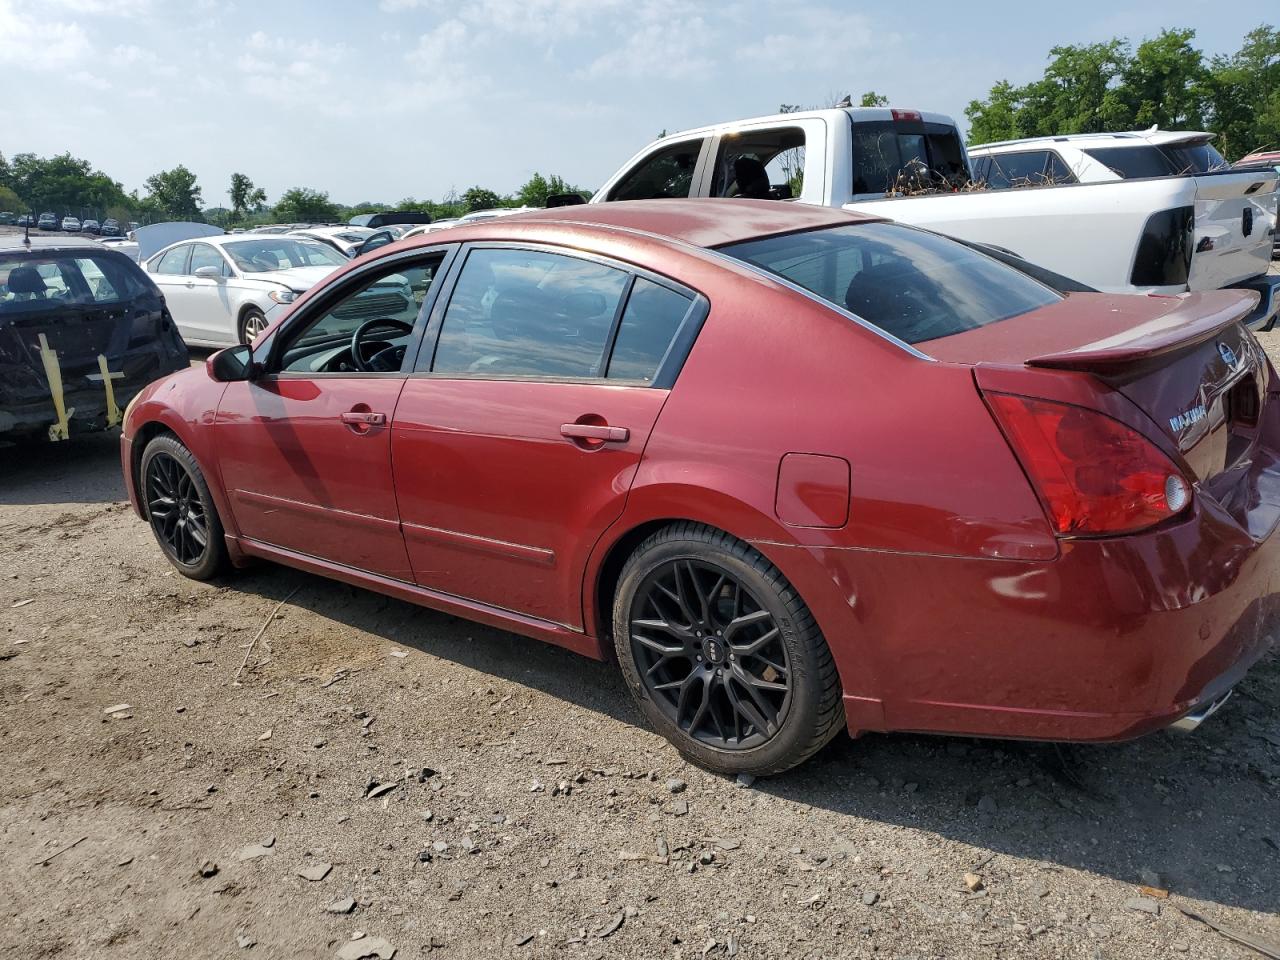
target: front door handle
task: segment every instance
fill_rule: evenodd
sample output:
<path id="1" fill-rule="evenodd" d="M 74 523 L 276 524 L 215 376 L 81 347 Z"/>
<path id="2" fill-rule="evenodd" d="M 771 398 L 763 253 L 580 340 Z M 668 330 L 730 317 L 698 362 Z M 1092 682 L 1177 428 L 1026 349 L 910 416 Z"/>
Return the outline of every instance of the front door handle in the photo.
<path id="1" fill-rule="evenodd" d="M 561 424 L 560 431 L 562 436 L 572 439 L 591 440 L 604 443 L 611 442 L 627 442 L 629 438 L 629 429 L 624 427 L 591 424 L 573 423 Z"/>
<path id="2" fill-rule="evenodd" d="M 369 426 L 382 426 L 387 422 L 385 413 L 371 412 L 351 411 L 340 414 L 340 418 L 343 424 Z"/>

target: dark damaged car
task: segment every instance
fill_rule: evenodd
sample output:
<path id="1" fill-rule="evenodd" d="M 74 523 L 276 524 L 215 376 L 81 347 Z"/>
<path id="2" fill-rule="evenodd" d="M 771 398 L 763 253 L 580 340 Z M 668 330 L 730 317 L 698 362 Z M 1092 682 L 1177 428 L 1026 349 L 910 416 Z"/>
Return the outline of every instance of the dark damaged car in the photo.
<path id="1" fill-rule="evenodd" d="M 189 356 L 158 289 L 132 260 L 91 240 L 0 238 L 0 441 L 55 441 L 117 425 L 129 401 L 151 381 L 189 365 Z"/>

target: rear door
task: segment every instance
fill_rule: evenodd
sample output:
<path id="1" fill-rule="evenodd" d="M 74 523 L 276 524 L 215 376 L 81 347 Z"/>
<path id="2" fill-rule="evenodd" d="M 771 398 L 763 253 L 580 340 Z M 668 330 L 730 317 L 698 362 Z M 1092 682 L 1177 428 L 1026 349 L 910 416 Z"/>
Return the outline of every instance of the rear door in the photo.
<path id="1" fill-rule="evenodd" d="M 170 312 L 183 339 L 189 341 L 201 339 L 198 308 L 194 306 L 187 283 L 187 270 L 193 245 L 188 243 L 176 246 L 152 259 L 147 268 L 153 281 L 164 296 Z"/>
<path id="2" fill-rule="evenodd" d="M 644 446 L 700 322 L 706 301 L 669 281 L 581 255 L 530 247 L 476 246 L 469 250 L 449 297 L 438 304 L 417 363 L 397 406 L 391 441 L 403 532 L 417 583 L 432 589 L 576 628 L 582 625 L 581 585 L 587 555 L 603 531 L 621 512 Z M 433 351 L 430 330 L 439 329 Z"/>

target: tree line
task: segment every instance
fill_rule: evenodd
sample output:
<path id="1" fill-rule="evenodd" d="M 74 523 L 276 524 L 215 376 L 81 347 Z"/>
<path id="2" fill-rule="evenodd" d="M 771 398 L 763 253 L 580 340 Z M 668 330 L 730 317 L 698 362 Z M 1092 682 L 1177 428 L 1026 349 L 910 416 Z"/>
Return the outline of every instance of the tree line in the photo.
<path id="1" fill-rule="evenodd" d="M 459 193 L 452 191 L 439 201 L 405 198 L 395 204 L 371 201 L 346 206 L 330 200 L 329 193 L 300 186 L 285 191 L 274 204 L 269 203 L 266 192 L 242 172 L 232 173 L 227 194 L 230 206 L 204 206 L 203 190 L 195 174 L 183 165 L 148 176 L 142 193 L 128 190 L 87 161 L 67 153 L 47 158 L 21 152 L 8 160 L 0 153 L 0 210 L 17 214 L 46 212 L 147 223 L 173 220 L 206 221 L 223 227 L 260 225 L 271 222 L 342 222 L 355 215 L 390 210 L 428 211 L 434 219 L 460 216 L 470 211 L 494 207 L 545 206 L 549 195 L 577 193 L 589 198 L 590 193 L 555 175 L 546 176 L 536 172 L 512 194 L 504 194 L 478 185 Z"/>
<path id="2" fill-rule="evenodd" d="M 1018 87 L 1003 79 L 992 87 L 986 99 L 971 101 L 966 110 L 972 143 L 978 144 L 1007 139 L 1149 128 L 1204 130 L 1216 133 L 1215 146 L 1229 161 L 1261 149 L 1280 149 L 1280 30 L 1264 24 L 1247 33 L 1238 52 L 1208 57 L 1194 46 L 1195 30 L 1174 28 L 1134 46 L 1124 37 L 1104 42 L 1052 47 L 1043 77 Z"/>

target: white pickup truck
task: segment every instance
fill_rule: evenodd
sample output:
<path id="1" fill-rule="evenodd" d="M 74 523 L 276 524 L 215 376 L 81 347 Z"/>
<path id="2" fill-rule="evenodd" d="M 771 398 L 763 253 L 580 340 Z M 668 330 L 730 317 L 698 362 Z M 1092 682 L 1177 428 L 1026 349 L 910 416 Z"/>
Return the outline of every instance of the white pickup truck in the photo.
<path id="1" fill-rule="evenodd" d="M 1045 186 L 1019 190 L 990 190 L 977 183 L 956 124 L 944 115 L 885 107 L 816 110 L 724 123 L 667 136 L 644 148 L 604 184 L 591 203 L 663 197 L 745 197 L 820 204 L 884 217 L 1011 253 L 1028 262 L 1101 291 L 1169 294 L 1230 286 L 1258 289 L 1262 301 L 1247 323 L 1255 329 L 1269 327 L 1280 313 L 1280 277 L 1266 277 L 1277 219 L 1277 175 L 1264 170 L 1230 171 Z"/>

